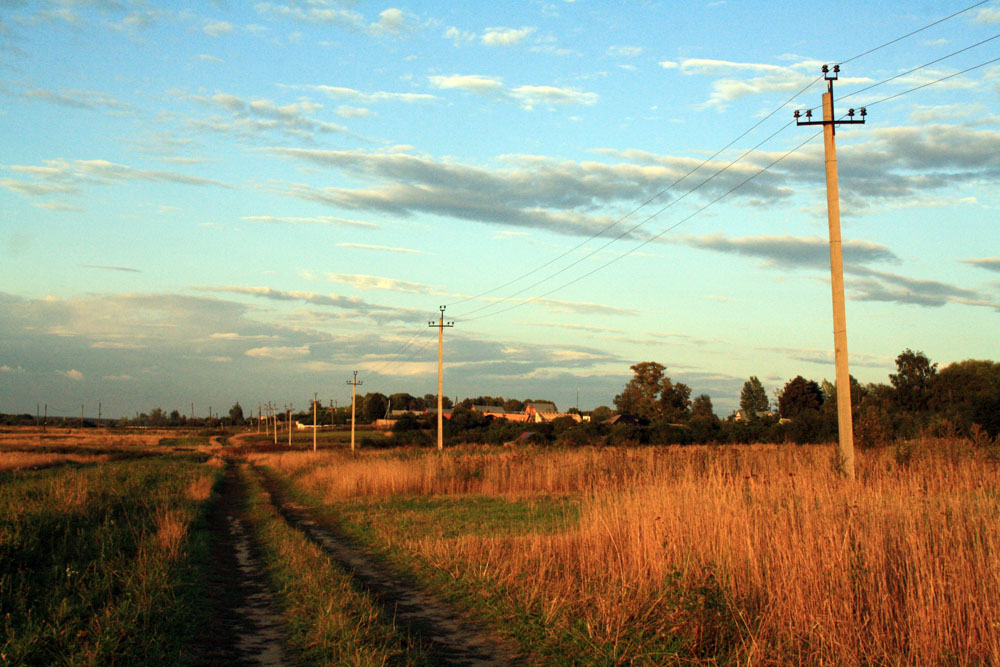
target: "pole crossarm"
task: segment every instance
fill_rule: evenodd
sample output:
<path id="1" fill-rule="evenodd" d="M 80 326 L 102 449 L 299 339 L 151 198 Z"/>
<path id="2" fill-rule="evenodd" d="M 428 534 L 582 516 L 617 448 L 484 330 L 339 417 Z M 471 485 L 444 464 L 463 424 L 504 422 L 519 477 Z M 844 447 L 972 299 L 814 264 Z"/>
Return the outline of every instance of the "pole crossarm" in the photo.
<path id="1" fill-rule="evenodd" d="M 831 119 L 812 120 L 812 109 L 808 109 L 803 112 L 799 110 L 793 111 L 797 126 L 822 125 L 830 125 L 835 130 L 836 125 L 843 124 L 864 124 L 867 114 L 865 106 L 859 109 L 859 119 L 855 119 L 855 108 L 848 109 L 848 119 L 836 120 L 834 115 L 833 88 L 833 82 L 837 80 L 840 70 L 839 65 L 833 65 L 832 71 L 828 65 L 822 65 L 822 71 L 828 84 L 828 89 Z M 805 120 L 801 120 L 804 116 Z"/>

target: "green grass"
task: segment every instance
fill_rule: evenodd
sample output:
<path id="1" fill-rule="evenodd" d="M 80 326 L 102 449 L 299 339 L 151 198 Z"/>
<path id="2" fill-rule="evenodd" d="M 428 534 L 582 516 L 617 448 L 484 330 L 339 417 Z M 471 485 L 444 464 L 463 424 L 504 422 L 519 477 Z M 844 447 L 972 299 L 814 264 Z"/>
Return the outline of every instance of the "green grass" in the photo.
<path id="1" fill-rule="evenodd" d="M 554 533 L 577 522 L 579 518 L 579 499 L 571 496 L 539 497 L 529 501 L 509 501 L 502 498 L 476 495 L 422 496 L 400 496 L 384 498 L 361 498 L 325 505 L 289 480 L 268 469 L 264 473 L 290 496 L 303 504 L 317 506 L 316 517 L 319 522 L 350 538 L 403 575 L 412 577 L 428 590 L 452 604 L 485 627 L 517 644 L 525 656 L 525 664 L 552 665 L 610 665 L 619 663 L 620 646 L 594 643 L 582 621 L 576 620 L 567 625 L 554 624 L 546 613 L 541 600 L 525 604 L 502 585 L 461 562 L 452 562 L 443 567 L 434 565 L 405 547 L 407 540 L 447 538 L 471 534 L 496 537 Z M 659 664 L 677 653 L 677 647 L 671 638 L 630 637 L 647 648 L 648 655 L 634 664 Z"/>
<path id="2" fill-rule="evenodd" d="M 576 498 L 543 496 L 530 500 L 508 500 L 498 497 L 480 495 L 414 496 L 383 498 L 358 498 L 329 505 L 329 512 L 352 524 L 361 525 L 368 524 L 388 527 L 396 534 L 416 538 L 427 536 L 446 538 L 474 535 L 496 537 L 554 533 L 577 523 L 579 519 L 579 502 Z"/>
<path id="3" fill-rule="evenodd" d="M 210 445 L 208 436 L 188 436 L 186 437 L 166 437 L 159 440 L 159 446 L 164 447 L 187 448 L 206 447 Z"/>
<path id="4" fill-rule="evenodd" d="M 188 490 L 198 478 L 217 474 L 215 470 L 188 459 L 139 459 L 79 468 L 63 467 L 6 475 L 0 481 L 0 620 L 0 662 L 25 665 L 76 664 L 184 664 L 195 659 L 187 651 L 199 626 L 198 573 L 187 556 L 204 548 L 204 543 L 187 539 L 186 527 L 201 514 L 203 504 L 189 498 Z M 188 525 L 171 531 L 169 517 Z"/>
<path id="5" fill-rule="evenodd" d="M 292 528 L 279 517 L 263 493 L 255 474 L 242 469 L 241 476 L 250 489 L 246 508 L 251 530 L 267 561 L 267 574 L 284 610 L 284 620 L 291 634 L 290 644 L 304 663 L 320 665 L 434 665 L 423 651 L 394 626 L 391 616 L 379 607 L 368 594 L 354 589 L 350 576 L 298 530 Z"/>

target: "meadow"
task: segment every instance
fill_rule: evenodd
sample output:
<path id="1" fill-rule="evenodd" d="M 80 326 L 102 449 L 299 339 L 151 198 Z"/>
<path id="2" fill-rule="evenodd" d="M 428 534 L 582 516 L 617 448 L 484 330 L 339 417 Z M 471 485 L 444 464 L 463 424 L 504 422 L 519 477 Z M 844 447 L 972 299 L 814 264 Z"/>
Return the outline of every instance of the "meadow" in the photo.
<path id="1" fill-rule="evenodd" d="M 849 483 L 838 472 L 832 446 L 542 447 L 511 448 L 466 446 L 445 449 L 362 449 L 352 456 L 341 433 L 321 440 L 319 452 L 311 452 L 311 435 L 294 434 L 294 448 L 252 446 L 257 434 L 242 434 L 220 440 L 197 433 L 0 431 L 0 664 L 207 664 L 199 631 L 229 623 L 205 603 L 220 526 L 204 519 L 218 503 L 223 472 L 229 468 L 242 491 L 228 500 L 247 527 L 285 628 L 281 641 L 300 664 L 412 665 L 437 664 L 426 642 L 396 624 L 392 612 L 355 584 L 348 573 L 276 512 L 268 489 L 279 488 L 311 510 L 317 520 L 457 607 L 468 618 L 517 646 L 525 664 L 969 665 L 1000 664 L 1000 452 L 996 442 L 925 438 L 857 453 L 858 480 Z"/>
<path id="2" fill-rule="evenodd" d="M 399 450 L 348 455 L 341 451 L 257 453 L 248 457 L 309 501 L 325 508 L 325 519 L 405 567 L 508 634 L 541 663 L 582 664 L 1000 664 L 1000 480 L 995 447 L 976 448 L 963 441 L 930 439 L 859 453 L 857 482 L 848 483 L 839 475 L 829 447 L 774 446 L 499 450 L 469 447 L 436 452 Z"/>

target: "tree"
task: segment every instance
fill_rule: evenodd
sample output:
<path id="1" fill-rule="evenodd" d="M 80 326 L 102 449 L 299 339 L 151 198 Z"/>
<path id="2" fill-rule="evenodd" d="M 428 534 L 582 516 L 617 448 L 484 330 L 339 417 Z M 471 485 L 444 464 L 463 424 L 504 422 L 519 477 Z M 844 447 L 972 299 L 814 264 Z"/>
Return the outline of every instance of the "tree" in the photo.
<path id="1" fill-rule="evenodd" d="M 778 399 L 781 416 L 785 418 L 794 418 L 808 411 L 818 411 L 822 405 L 823 397 L 819 385 L 814 381 L 805 379 L 801 376 L 796 376 L 786 384 Z"/>
<path id="2" fill-rule="evenodd" d="M 921 352 L 914 352 L 907 347 L 895 360 L 897 373 L 889 375 L 890 381 L 896 391 L 896 400 L 899 407 L 905 410 L 915 412 L 925 410 L 928 405 L 930 384 L 937 371 L 937 363 L 931 364 L 928 358 Z"/>
<path id="3" fill-rule="evenodd" d="M 367 421 L 371 422 L 376 420 L 385 418 L 389 403 L 387 397 L 383 394 L 375 392 L 376 393 L 368 393 L 362 398 L 361 416 Z"/>
<path id="4" fill-rule="evenodd" d="M 744 384 L 740 396 L 740 407 L 743 412 L 748 418 L 752 418 L 766 414 L 770 411 L 770 406 L 766 391 L 760 381 L 756 376 L 751 376 Z"/>
<path id="5" fill-rule="evenodd" d="M 508 399 L 504 401 L 503 406 L 505 412 L 522 412 L 524 409 L 524 402 L 516 399 Z"/>
<path id="6" fill-rule="evenodd" d="M 965 430 L 977 423 L 995 438 L 1000 432 L 1000 363 L 986 360 L 966 360 L 951 364 L 943 368 L 935 377 L 931 387 L 930 407 Z"/>
<path id="7" fill-rule="evenodd" d="M 701 394 L 694 399 L 691 406 L 691 417 L 715 417 L 712 402 L 710 396 L 707 394 Z"/>
<path id="8" fill-rule="evenodd" d="M 591 420 L 594 422 L 602 422 L 612 416 L 612 412 L 609 407 L 601 405 L 594 409 L 591 414 Z"/>
<path id="9" fill-rule="evenodd" d="M 620 412 L 634 415 L 651 421 L 660 417 L 662 410 L 657 400 L 660 392 L 665 366 L 656 362 L 641 362 L 630 367 L 634 374 L 633 378 L 627 383 L 621 394 L 614 397 L 615 408 Z"/>
<path id="10" fill-rule="evenodd" d="M 661 386 L 660 402 L 662 418 L 671 423 L 686 421 L 690 414 L 691 403 L 690 398 L 691 391 L 690 387 L 683 383 L 673 383 L 669 377 L 664 377 Z"/>
<path id="11" fill-rule="evenodd" d="M 229 411 L 229 422 L 234 425 L 241 425 L 244 421 L 244 415 L 243 410 L 239 402 L 238 402 L 232 406 Z"/>

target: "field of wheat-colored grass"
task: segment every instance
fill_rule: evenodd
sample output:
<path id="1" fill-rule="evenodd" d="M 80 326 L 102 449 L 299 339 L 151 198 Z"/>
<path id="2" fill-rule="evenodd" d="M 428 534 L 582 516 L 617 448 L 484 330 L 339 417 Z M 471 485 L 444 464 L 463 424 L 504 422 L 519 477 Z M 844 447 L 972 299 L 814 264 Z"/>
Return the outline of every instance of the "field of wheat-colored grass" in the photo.
<path id="1" fill-rule="evenodd" d="M 551 633 L 578 633 L 611 660 L 653 663 L 669 660 L 649 647 L 671 645 L 675 661 L 733 660 L 748 664 L 1000 664 L 1000 479 L 995 452 L 958 441 L 927 440 L 891 449 L 859 452 L 857 482 L 846 482 L 835 472 L 830 447 L 783 446 L 552 450 L 458 450 L 444 454 L 404 452 L 258 454 L 253 460 L 287 476 L 300 488 L 329 504 L 405 495 L 451 498 L 485 495 L 513 502 L 543 496 L 573 496 L 581 508 L 561 529 L 514 535 L 478 531 L 457 536 L 427 522 L 428 530 L 401 529 L 391 513 L 369 515 L 370 530 L 433 567 L 451 573 L 471 588 L 502 592 L 510 606 L 538 616 Z"/>

